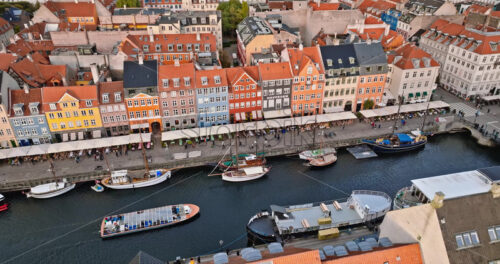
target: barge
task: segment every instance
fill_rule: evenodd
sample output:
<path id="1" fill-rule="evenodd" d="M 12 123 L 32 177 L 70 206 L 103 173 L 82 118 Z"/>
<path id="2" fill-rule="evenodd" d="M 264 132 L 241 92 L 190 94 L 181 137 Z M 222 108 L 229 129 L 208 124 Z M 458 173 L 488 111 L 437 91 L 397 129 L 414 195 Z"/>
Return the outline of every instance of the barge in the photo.
<path id="1" fill-rule="evenodd" d="M 341 229 L 380 221 L 383 217 L 391 208 L 392 199 L 385 193 L 376 191 L 360 190 L 356 190 L 347 198 L 342 200 L 326 201 L 318 203 L 311 203 L 299 205 L 284 206 L 270 205 L 271 210 L 261 212 L 251 218 L 247 225 L 247 232 L 250 239 L 256 242 L 268 242 L 277 241 L 292 236 L 299 236 L 317 234 L 319 235 L 321 230 Z"/>
<path id="2" fill-rule="evenodd" d="M 194 219 L 194 217 L 198 215 L 200 210 L 199 207 L 193 204 L 181 204 L 177 205 L 170 205 L 149 209 L 115 215 L 104 217 L 101 224 L 100 234 L 101 238 L 107 238 L 134 233 L 149 230 L 166 227 L 182 223 Z"/>

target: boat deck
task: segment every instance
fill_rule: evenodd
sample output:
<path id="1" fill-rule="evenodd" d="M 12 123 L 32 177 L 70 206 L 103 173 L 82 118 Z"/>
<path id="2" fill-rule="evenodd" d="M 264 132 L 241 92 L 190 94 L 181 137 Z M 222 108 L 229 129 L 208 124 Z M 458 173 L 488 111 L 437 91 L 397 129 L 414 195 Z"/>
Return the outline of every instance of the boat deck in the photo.
<path id="1" fill-rule="evenodd" d="M 182 222 L 194 216 L 199 212 L 199 207 L 192 205 L 185 205 L 182 204 L 178 205 L 172 205 L 126 213 L 107 217 L 103 219 L 101 230 L 101 236 L 104 237 L 113 236 L 131 232 L 135 232 L 174 224 Z M 190 208 L 190 212 L 185 211 L 186 206 Z"/>
<path id="2" fill-rule="evenodd" d="M 357 159 L 364 159 L 368 158 L 377 157 L 378 155 L 370 148 L 366 145 L 358 145 L 360 146 L 350 147 L 352 148 L 347 148 L 347 151 Z"/>

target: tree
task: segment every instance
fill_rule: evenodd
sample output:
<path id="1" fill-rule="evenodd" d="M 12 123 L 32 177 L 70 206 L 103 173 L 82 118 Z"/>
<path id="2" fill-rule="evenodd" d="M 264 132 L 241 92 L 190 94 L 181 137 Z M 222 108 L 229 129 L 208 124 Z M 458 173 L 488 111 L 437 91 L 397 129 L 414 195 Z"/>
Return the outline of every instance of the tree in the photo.
<path id="1" fill-rule="evenodd" d="M 248 8 L 248 4 L 245 2 L 242 3 L 238 0 L 231 0 L 228 2 L 223 2 L 219 4 L 218 8 L 221 12 L 222 16 L 222 28 L 224 35 L 229 36 L 234 36 L 237 26 L 244 18 L 248 16 L 249 9 Z"/>
<path id="2" fill-rule="evenodd" d="M 119 0 L 116 2 L 116 6 L 120 8 L 123 8 L 126 4 L 126 7 L 140 7 L 141 5 L 139 0 Z"/>
<path id="3" fill-rule="evenodd" d="M 372 109 L 374 106 L 374 101 L 369 99 L 367 100 L 365 100 L 363 104 L 363 109 Z"/>

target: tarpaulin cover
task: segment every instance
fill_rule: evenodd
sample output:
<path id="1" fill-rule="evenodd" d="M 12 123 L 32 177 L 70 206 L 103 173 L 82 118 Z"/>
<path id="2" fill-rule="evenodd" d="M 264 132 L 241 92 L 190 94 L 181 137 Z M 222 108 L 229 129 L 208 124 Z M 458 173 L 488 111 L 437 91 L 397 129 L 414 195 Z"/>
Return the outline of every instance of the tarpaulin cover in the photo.
<path id="1" fill-rule="evenodd" d="M 403 143 L 408 143 L 412 142 L 412 141 L 411 137 L 406 134 L 402 134 L 401 133 L 397 134 L 398 137 L 400 142 Z"/>

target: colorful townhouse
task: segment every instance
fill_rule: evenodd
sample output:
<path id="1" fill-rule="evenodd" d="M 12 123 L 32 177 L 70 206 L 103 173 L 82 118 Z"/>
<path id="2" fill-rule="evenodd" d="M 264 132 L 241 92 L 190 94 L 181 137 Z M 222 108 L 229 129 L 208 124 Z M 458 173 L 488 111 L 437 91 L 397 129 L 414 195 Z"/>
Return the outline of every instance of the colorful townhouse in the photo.
<path id="1" fill-rule="evenodd" d="M 381 44 L 377 42 L 372 42 L 370 43 L 355 43 L 354 48 L 359 65 L 360 71 L 360 75 L 358 79 L 356 98 L 356 111 L 369 108 L 373 108 L 378 105 L 382 104 L 382 99 L 387 75 L 388 71 L 387 58 Z M 371 103 L 364 103 L 370 99 Z"/>
<path id="2" fill-rule="evenodd" d="M 242 122 L 262 119 L 262 92 L 259 83 L 259 75 L 257 66 L 248 66 L 244 67 L 238 67 L 226 69 L 228 85 L 229 85 L 229 114 L 230 112 L 232 122 Z"/>
<path id="3" fill-rule="evenodd" d="M 255 17 L 247 17 L 241 21 L 238 25 L 236 30 L 237 36 L 237 51 L 238 57 L 242 65 L 249 65 L 251 61 L 252 54 L 257 53 L 268 53 L 271 49 L 272 44 L 275 44 L 275 38 L 273 34 L 273 30 L 269 23 L 263 19 L 259 17 L 253 16 Z"/>
<path id="4" fill-rule="evenodd" d="M 128 119 L 128 114 L 125 103 L 123 81 L 113 81 L 111 82 L 100 82 L 98 86 L 99 88 L 100 111 L 103 125 L 106 135 L 109 136 L 124 135 L 129 134 L 130 130 Z"/>
<path id="5" fill-rule="evenodd" d="M 288 49 L 281 53 L 284 61 L 289 61 L 292 68 L 293 77 L 292 102 L 292 114 L 298 116 L 302 116 L 302 115 L 323 113 L 322 97 L 325 84 L 324 67 L 321 58 L 319 47 L 303 47 L 300 44 L 300 48 Z"/>
<path id="6" fill-rule="evenodd" d="M 90 1 L 80 2 L 76 0 L 74 1 L 67 1 L 63 2 L 57 1 L 48 1 L 41 5 L 39 9 L 33 13 L 33 23 L 46 22 L 52 26 L 57 26 L 59 30 L 78 30 L 82 28 L 86 28 L 94 31 L 99 23 L 99 16 L 111 16 L 110 12 L 106 9 L 100 1 Z"/>
<path id="7" fill-rule="evenodd" d="M 356 91 L 358 84 L 358 79 L 360 72 L 359 66 L 353 44 L 342 44 L 344 45 L 333 46 L 333 45 L 320 47 L 321 54 L 325 71 L 326 81 L 323 96 L 323 110 L 328 113 L 346 111 L 355 111 L 354 103 L 356 99 Z"/>
<path id="8" fill-rule="evenodd" d="M 130 128 L 134 133 L 143 132 L 161 132 L 162 124 L 159 104 L 158 87 L 158 62 L 155 60 L 143 60 L 142 56 L 139 56 L 139 61 L 124 61 L 124 88 L 125 100 L 129 118 Z"/>
<path id="9" fill-rule="evenodd" d="M 190 63 L 199 58 L 198 54 L 203 53 L 214 53 L 216 58 L 218 58 L 216 36 L 209 33 L 195 33 L 189 34 L 179 34 L 135 35 L 128 35 L 121 43 L 119 48 L 121 53 L 127 55 L 129 60 L 137 60 L 140 54 L 144 54 L 144 59 L 149 60 L 156 60 L 165 65 L 172 64 L 176 61 L 180 63 Z"/>
<path id="10" fill-rule="evenodd" d="M 42 110 L 45 114 L 49 128 L 56 141 L 80 140 L 84 139 L 101 137 L 102 127 L 97 88 L 96 86 L 65 86 L 63 87 L 46 87 L 42 88 Z"/>
<path id="11" fill-rule="evenodd" d="M 280 117 L 291 117 L 290 105 L 293 75 L 290 66 L 289 62 L 281 62 L 279 63 L 262 63 L 258 65 L 260 81 L 262 85 L 262 96 L 263 100 L 262 107 L 263 113 L 265 118 L 268 119 Z"/>
<path id="12" fill-rule="evenodd" d="M 10 90 L 10 116 L 9 120 L 19 146 L 25 146 L 43 144 L 51 142 L 51 136 L 49 127 L 44 113 L 42 109 L 42 88 L 31 88 L 25 87 L 25 89 L 15 90 Z"/>
<path id="13" fill-rule="evenodd" d="M 8 73 L 4 71 L 0 71 L 0 148 L 16 147 L 17 145 L 15 135 L 8 119 L 9 117 L 10 95 L 10 90 L 19 90 L 19 85 Z"/>
<path id="14" fill-rule="evenodd" d="M 229 87 L 225 69 L 215 69 L 209 70 L 196 71 L 196 94 L 198 118 L 198 127 L 207 127 L 215 125 L 224 125 L 230 122 L 229 115 L 229 92 L 228 94 Z"/>
<path id="15" fill-rule="evenodd" d="M 189 63 L 181 64 L 177 62 L 172 65 L 160 65 L 158 72 L 158 90 L 160 95 L 161 115 L 164 130 L 171 130 L 196 127 L 197 125 L 196 101 L 195 86 L 195 67 L 193 63 Z"/>

